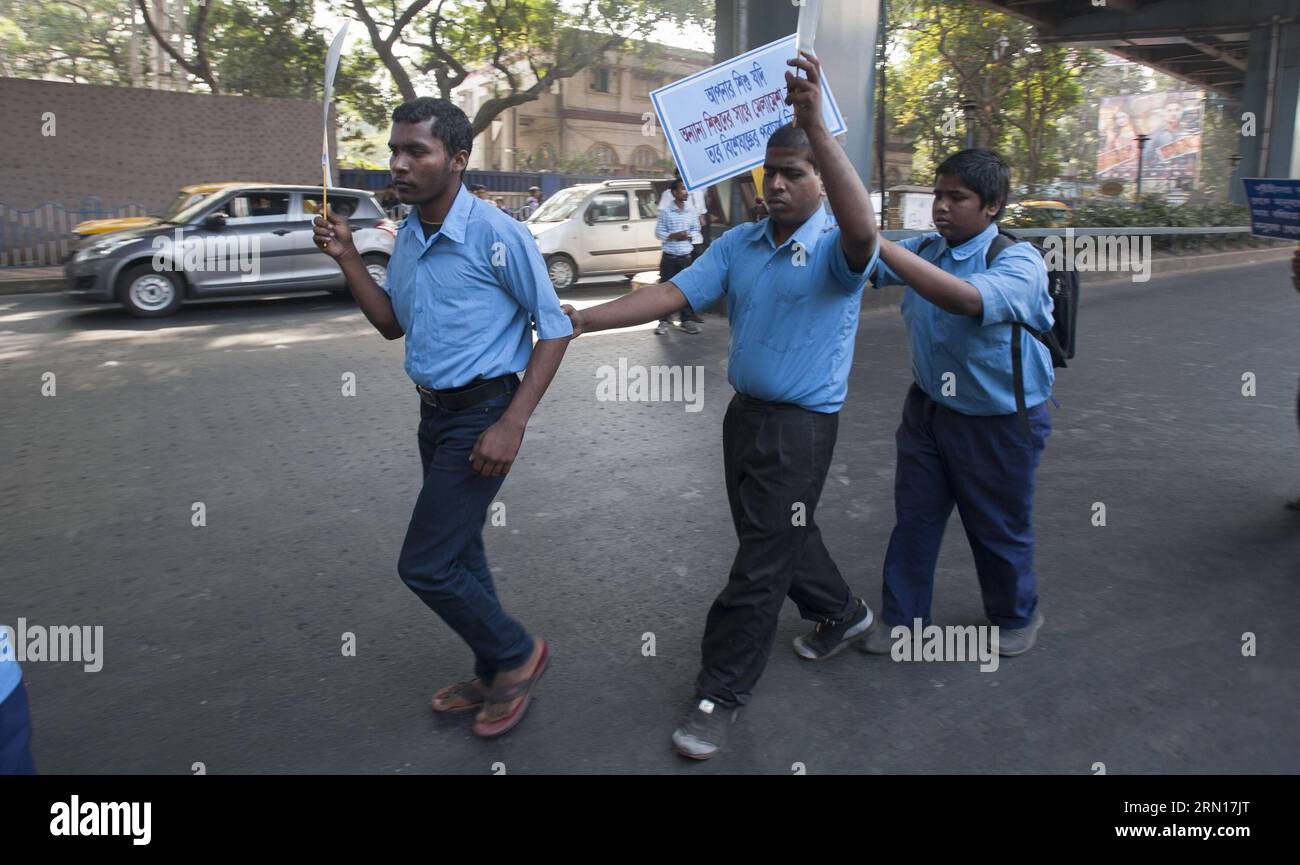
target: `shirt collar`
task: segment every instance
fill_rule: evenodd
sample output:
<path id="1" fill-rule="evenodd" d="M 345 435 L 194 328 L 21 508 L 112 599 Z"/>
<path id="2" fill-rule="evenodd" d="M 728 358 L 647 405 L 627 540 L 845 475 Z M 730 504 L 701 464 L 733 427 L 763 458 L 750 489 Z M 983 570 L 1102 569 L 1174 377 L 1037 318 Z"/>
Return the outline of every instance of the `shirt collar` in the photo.
<path id="1" fill-rule="evenodd" d="M 438 234 L 458 243 L 464 243 L 467 224 L 478 199 L 474 196 L 461 184 Z M 432 241 L 432 237 L 425 238 L 420 222 L 419 209 L 417 205 L 409 211 L 403 223 L 402 229 L 413 235 L 417 241 L 426 246 Z"/>
<path id="2" fill-rule="evenodd" d="M 998 226 L 996 222 L 990 224 L 985 230 L 955 247 L 949 246 L 948 249 L 955 260 L 964 260 L 980 253 L 984 253 L 998 233 Z"/>
<path id="3" fill-rule="evenodd" d="M 822 233 L 827 221 L 827 215 L 824 204 L 818 207 L 816 211 L 789 237 L 784 245 L 798 242 L 806 249 L 812 249 Z M 777 249 L 774 239 L 775 225 L 769 216 L 760 223 L 762 236 L 772 249 Z"/>

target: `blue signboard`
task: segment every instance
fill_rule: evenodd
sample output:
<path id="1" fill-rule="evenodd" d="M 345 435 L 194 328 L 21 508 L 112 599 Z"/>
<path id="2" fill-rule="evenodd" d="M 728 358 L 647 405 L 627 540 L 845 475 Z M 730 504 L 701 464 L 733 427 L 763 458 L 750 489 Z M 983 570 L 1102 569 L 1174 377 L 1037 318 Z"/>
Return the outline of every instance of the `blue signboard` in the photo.
<path id="1" fill-rule="evenodd" d="M 1245 178 L 1243 182 L 1251 217 L 1253 236 L 1294 241 L 1300 241 L 1300 179 Z"/>

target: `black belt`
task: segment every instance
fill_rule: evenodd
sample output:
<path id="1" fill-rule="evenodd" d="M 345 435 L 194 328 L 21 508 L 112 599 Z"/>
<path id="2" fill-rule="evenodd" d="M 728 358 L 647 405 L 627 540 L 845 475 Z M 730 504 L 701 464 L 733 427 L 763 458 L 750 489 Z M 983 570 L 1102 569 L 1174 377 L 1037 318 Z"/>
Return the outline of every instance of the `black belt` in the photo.
<path id="1" fill-rule="evenodd" d="M 515 373 L 511 373 L 485 380 L 477 379 L 464 386 L 448 389 L 436 390 L 417 385 L 417 389 L 422 401 L 436 408 L 447 410 L 460 410 L 467 409 L 500 395 L 513 392 L 519 386 L 519 376 Z"/>
<path id="2" fill-rule="evenodd" d="M 736 392 L 735 398 L 742 406 L 747 408 L 768 411 L 787 410 L 810 411 L 795 403 L 767 401 L 740 392 Z"/>

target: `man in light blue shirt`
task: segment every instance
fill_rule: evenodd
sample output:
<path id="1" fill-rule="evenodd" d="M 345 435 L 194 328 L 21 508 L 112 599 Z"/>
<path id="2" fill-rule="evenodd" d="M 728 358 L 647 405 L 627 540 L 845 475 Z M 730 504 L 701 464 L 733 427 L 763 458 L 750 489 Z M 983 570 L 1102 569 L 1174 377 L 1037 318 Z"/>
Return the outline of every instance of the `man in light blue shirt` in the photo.
<path id="1" fill-rule="evenodd" d="M 510 731 L 524 716 L 532 688 L 548 664 L 549 645 L 532 637 L 500 604 L 486 560 L 482 532 L 486 514 L 516 456 L 527 422 L 560 364 L 572 329 L 559 304 L 532 235 L 509 215 L 463 188 L 462 177 L 472 147 L 473 133 L 465 113 L 445 100 L 421 97 L 396 108 L 389 142 L 395 190 L 403 203 L 414 205 L 398 232 L 384 287 L 377 285 L 358 256 L 345 220 L 336 213 L 315 221 L 316 245 L 339 262 L 358 305 L 377 330 L 390 340 L 406 336 L 405 368 L 422 399 L 418 437 L 424 482 L 410 521 L 397 566 L 402 580 L 468 644 L 474 655 L 476 676 L 436 691 L 431 704 L 437 713 L 477 709 L 473 733 L 489 738 Z M 533 346 L 530 322 L 536 327 L 539 341 Z"/>
<path id="2" fill-rule="evenodd" d="M 769 219 L 733 228 L 713 243 L 695 263 L 666 282 L 643 288 L 617 300 L 579 311 L 566 306 L 577 334 L 660 319 L 686 302 L 700 310 L 725 297 L 731 327 L 728 378 L 736 392 L 723 422 L 724 474 L 739 547 L 726 585 L 708 613 L 695 699 L 671 740 L 680 754 L 700 760 L 718 752 L 739 706 L 747 703 L 769 656 L 783 599 L 789 596 L 815 629 L 795 639 L 795 653 L 808 660 L 827 659 L 870 631 L 875 617 L 846 583 L 827 550 L 813 517 L 833 454 L 840 408 L 845 398 L 864 284 L 878 254 L 877 233 L 867 189 L 821 120 L 820 65 L 807 53 L 792 61 L 807 77 L 786 73 L 786 85 L 798 125 L 777 128 L 766 144 L 764 190 Z M 823 182 L 839 225 L 829 224 L 820 205 Z"/>
<path id="3" fill-rule="evenodd" d="M 35 770 L 30 748 L 31 726 L 26 689 L 21 680 L 21 673 L 8 627 L 0 624 L 0 775 L 34 774 Z"/>
<path id="4" fill-rule="evenodd" d="M 971 149 L 953 155 L 937 169 L 933 215 L 937 232 L 895 244 L 885 241 L 872 279 L 876 286 L 908 285 L 902 303 L 914 378 L 896 435 L 895 523 L 883 569 L 882 626 L 862 643 L 867 652 L 889 654 L 894 626 L 929 625 L 935 566 L 945 527 L 954 505 L 958 508 L 974 557 L 987 617 L 999 630 L 998 652 L 1010 656 L 1029 650 L 1042 623 L 1033 564 L 1034 538 L 1031 516 L 1035 474 L 1051 425 L 1046 403 L 1053 383 L 1051 352 L 1033 334 L 1050 332 L 1054 318 L 1044 258 L 1030 245 L 999 238 L 997 224 L 1010 190 L 1010 168 L 992 151 Z M 1018 417 L 1013 348 L 1022 358 L 1024 419 Z"/>

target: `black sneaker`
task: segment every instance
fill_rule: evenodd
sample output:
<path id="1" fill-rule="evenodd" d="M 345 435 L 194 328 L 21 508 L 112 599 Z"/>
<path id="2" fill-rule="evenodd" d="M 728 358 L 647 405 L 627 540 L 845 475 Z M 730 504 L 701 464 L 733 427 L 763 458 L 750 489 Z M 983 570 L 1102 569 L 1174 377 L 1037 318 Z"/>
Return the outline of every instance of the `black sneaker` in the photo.
<path id="1" fill-rule="evenodd" d="M 738 710 L 726 708 L 706 698 L 699 698 L 694 702 L 681 723 L 672 735 L 672 742 L 678 753 L 691 759 L 702 760 L 708 759 L 720 750 L 725 741 L 728 730 L 735 720 Z"/>
<path id="2" fill-rule="evenodd" d="M 817 624 L 813 631 L 795 638 L 793 642 L 794 651 L 802 658 L 810 660 L 821 660 L 832 657 L 854 642 L 867 636 L 875 627 L 875 617 L 866 602 L 859 598 L 853 612 L 841 620 Z"/>

